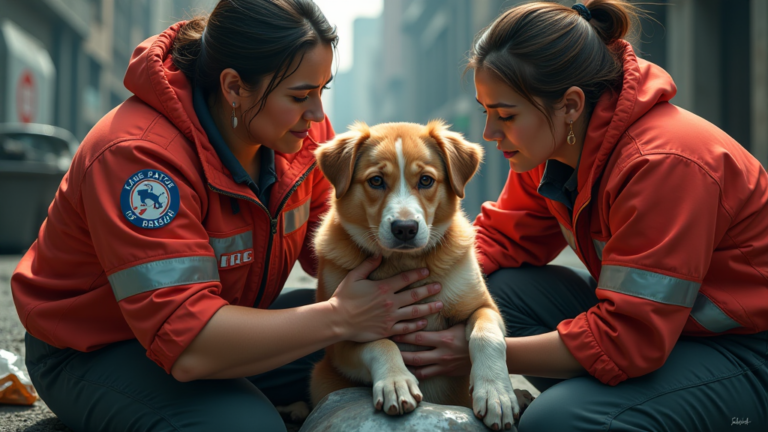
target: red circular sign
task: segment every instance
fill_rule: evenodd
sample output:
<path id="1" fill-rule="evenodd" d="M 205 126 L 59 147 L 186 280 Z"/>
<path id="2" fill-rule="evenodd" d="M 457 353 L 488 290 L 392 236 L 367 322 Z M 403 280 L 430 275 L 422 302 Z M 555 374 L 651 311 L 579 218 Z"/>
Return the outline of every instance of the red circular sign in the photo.
<path id="1" fill-rule="evenodd" d="M 37 106 L 37 97 L 34 77 L 30 70 L 25 70 L 21 73 L 17 88 L 17 96 L 16 94 L 17 109 L 19 120 L 23 123 L 30 123 L 34 121 L 35 114 Z"/>

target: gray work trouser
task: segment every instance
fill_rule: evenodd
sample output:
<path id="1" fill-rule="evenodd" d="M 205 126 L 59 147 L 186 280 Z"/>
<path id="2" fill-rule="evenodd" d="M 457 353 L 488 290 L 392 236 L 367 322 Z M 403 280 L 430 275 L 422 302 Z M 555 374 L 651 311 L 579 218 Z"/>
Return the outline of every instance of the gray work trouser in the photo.
<path id="1" fill-rule="evenodd" d="M 652 431 L 689 432 L 727 431 L 731 432 L 768 431 L 768 332 L 749 335 L 730 335 L 710 337 L 681 337 L 662 368 L 643 376 L 629 379 L 614 386 L 605 385 L 593 377 L 587 376 L 565 380 L 525 377 L 543 392 L 529 407 L 520 419 L 519 432 L 574 431 Z M 536 335 L 553 331 L 562 320 L 575 317 L 596 304 L 595 281 L 586 271 L 557 266 L 501 269 L 488 277 L 488 287 L 502 312 L 509 337 Z"/>
<path id="2" fill-rule="evenodd" d="M 274 405 L 286 405 L 301 400 L 309 401 L 308 382 L 313 365 L 322 358 L 323 350 L 316 352 L 272 371 L 249 378 L 217 380 L 201 380 L 183 383 L 176 380 L 146 356 L 146 350 L 135 340 L 114 343 L 93 352 L 84 353 L 70 349 L 58 349 L 26 334 L 26 363 L 31 378 L 40 396 L 61 421 L 76 432 L 102 431 L 107 432 L 134 431 L 230 431 L 286 431 L 285 425 Z M 295 307 L 314 302 L 314 290 L 304 289 L 280 295 L 271 308 L 276 309 Z"/>

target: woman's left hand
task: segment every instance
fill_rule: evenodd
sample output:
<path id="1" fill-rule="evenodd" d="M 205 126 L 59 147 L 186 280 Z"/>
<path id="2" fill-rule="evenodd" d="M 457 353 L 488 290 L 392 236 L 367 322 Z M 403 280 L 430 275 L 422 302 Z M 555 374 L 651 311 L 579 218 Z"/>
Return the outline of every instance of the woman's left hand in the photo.
<path id="1" fill-rule="evenodd" d="M 469 347 L 465 332 L 465 325 L 461 323 L 443 331 L 419 331 L 403 335 L 391 337 L 396 342 L 422 346 L 430 348 L 424 351 L 408 352 L 401 352 L 405 364 L 412 373 L 420 380 L 440 375 L 453 376 L 464 376 L 469 375 L 472 366 L 469 353 Z"/>

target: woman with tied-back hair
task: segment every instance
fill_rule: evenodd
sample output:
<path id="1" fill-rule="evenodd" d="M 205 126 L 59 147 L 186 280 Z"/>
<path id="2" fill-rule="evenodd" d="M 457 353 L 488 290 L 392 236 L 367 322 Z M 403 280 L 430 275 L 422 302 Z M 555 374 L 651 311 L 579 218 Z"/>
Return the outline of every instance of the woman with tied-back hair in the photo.
<path id="1" fill-rule="evenodd" d="M 365 342 L 423 328 L 434 303 L 410 305 L 440 290 L 435 285 L 396 295 L 397 290 L 425 277 L 427 271 L 413 271 L 376 283 L 365 279 L 380 261 L 372 257 L 346 277 L 329 301 L 314 303 L 314 290 L 301 290 L 278 296 L 296 260 L 312 274 L 317 264 L 309 246 L 331 188 L 317 167 L 312 151 L 334 134 L 321 106 L 321 91 L 330 81 L 336 32 L 312 0 L 221 0 L 209 16 L 178 23 L 142 43 L 134 52 L 124 83 L 134 95 L 99 121 L 85 138 L 60 186 L 38 238 L 20 262 L 11 281 L 17 311 L 26 330 L 26 362 L 33 382 L 43 400 L 65 424 L 76 431 L 285 431 L 285 426 L 275 407 L 308 399 L 309 371 L 326 346 L 345 340 Z"/>
<path id="2" fill-rule="evenodd" d="M 711 123 L 670 103 L 677 90 L 670 76 L 659 67 L 638 57 L 625 37 L 641 11 L 621 0 L 593 0 L 570 7 L 550 2 L 532 2 L 509 9 L 477 36 L 468 65 L 474 72 L 477 100 L 487 112 L 484 139 L 494 141 L 512 168 L 498 201 L 484 204 L 476 221 L 479 258 L 507 327 L 507 361 L 509 372 L 524 375 L 543 392 L 526 410 L 519 422 L 519 431 L 687 431 L 768 430 L 768 174 L 744 148 Z M 395 340 L 432 347 L 431 351 L 403 353 L 406 363 L 415 367 L 416 378 L 469 372 L 469 358 L 462 326 L 442 332 L 415 332 Z M 589 271 L 548 265 L 567 245 L 573 249 Z"/>

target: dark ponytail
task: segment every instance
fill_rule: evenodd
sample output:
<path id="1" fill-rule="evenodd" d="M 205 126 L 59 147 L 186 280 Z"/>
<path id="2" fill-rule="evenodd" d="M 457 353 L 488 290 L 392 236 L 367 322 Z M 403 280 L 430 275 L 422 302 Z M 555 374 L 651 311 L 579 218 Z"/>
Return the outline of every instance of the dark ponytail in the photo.
<path id="1" fill-rule="evenodd" d="M 177 35 L 174 41 L 173 52 L 173 63 L 193 82 L 201 80 L 197 75 L 197 69 L 198 59 L 201 53 L 202 47 L 201 39 L 208 20 L 208 16 L 197 16 L 184 24 Z"/>
<path id="2" fill-rule="evenodd" d="M 639 28 L 638 15 L 643 11 L 623 0 L 592 0 L 584 3 L 588 13 L 582 14 L 578 9 L 551 2 L 533 2 L 514 7 L 505 12 L 489 26 L 480 32 L 473 45 L 467 69 L 486 68 L 494 72 L 508 85 L 545 115 L 554 131 L 552 120 L 555 102 L 561 99 L 568 88 L 576 85 L 585 93 L 588 115 L 604 91 L 618 88 L 623 75 L 622 51 L 616 42 L 626 37 L 630 31 Z M 536 103 L 534 97 L 540 98 L 544 104 Z"/>
<path id="3" fill-rule="evenodd" d="M 212 94 L 218 96 L 220 74 L 224 69 L 231 68 L 237 72 L 249 90 L 254 90 L 266 77 L 273 75 L 261 97 L 254 107 L 259 107 L 251 118 L 255 117 L 263 108 L 270 93 L 296 70 L 306 52 L 319 44 L 328 44 L 335 49 L 338 39 L 335 26 L 331 26 L 317 5 L 311 0 L 220 0 L 209 16 L 195 17 L 184 25 L 176 37 L 172 51 L 173 62 L 194 85 L 201 88 L 206 97 Z M 288 70 L 297 57 L 300 61 L 294 69 Z"/>

